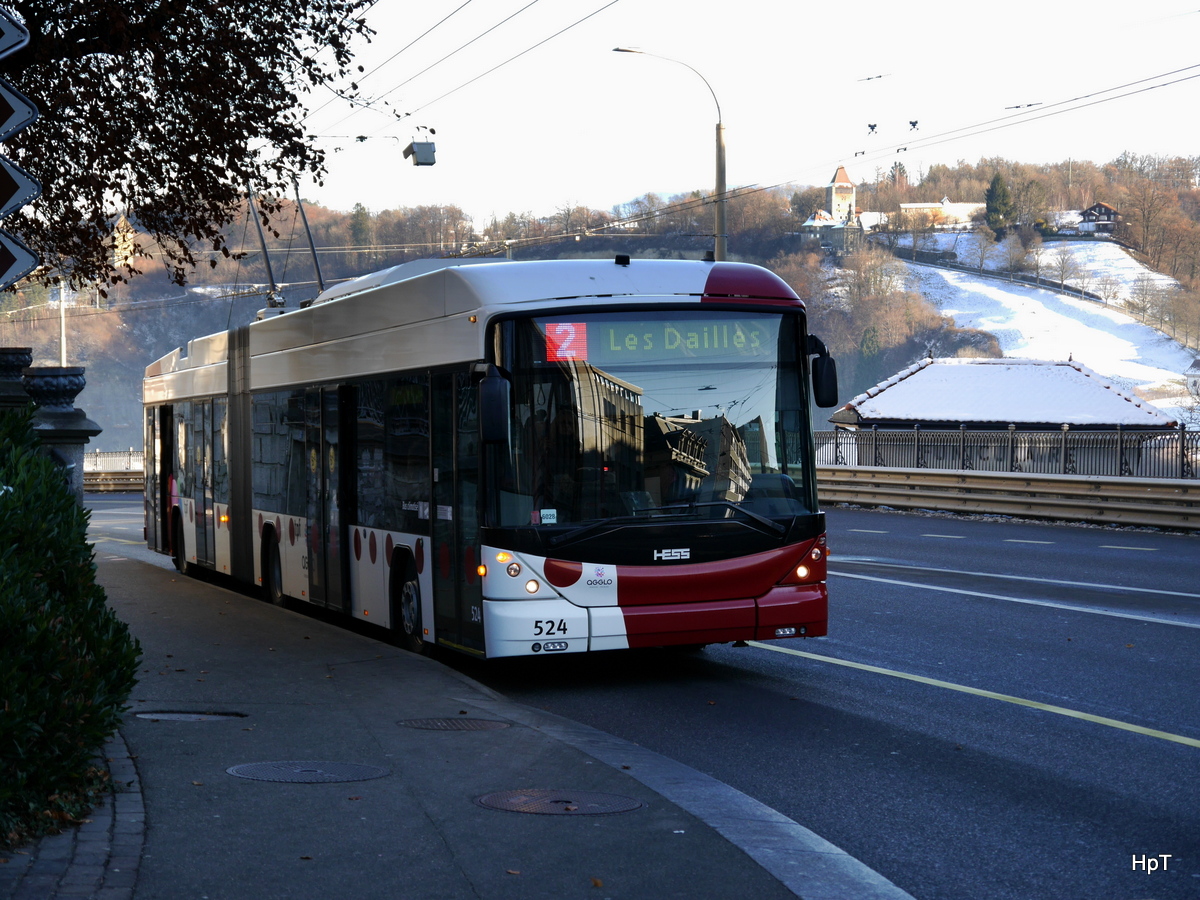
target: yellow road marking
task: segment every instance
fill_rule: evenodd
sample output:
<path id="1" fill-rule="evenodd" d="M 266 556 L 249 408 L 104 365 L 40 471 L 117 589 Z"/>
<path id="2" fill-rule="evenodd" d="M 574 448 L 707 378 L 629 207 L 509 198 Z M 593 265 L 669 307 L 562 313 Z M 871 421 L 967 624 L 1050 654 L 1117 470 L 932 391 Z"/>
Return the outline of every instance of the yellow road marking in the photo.
<path id="1" fill-rule="evenodd" d="M 870 665 L 754 641 L 749 641 L 750 646 L 892 677 L 1036 709 L 1194 747 L 1200 748 L 1200 740 L 1070 709 L 945 681 Z"/>

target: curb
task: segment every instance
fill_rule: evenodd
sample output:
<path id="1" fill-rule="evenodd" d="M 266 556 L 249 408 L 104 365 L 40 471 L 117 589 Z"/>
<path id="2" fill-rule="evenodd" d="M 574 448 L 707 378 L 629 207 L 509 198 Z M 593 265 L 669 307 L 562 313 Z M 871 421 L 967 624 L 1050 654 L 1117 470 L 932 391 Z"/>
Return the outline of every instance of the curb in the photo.
<path id="1" fill-rule="evenodd" d="M 123 737 L 118 730 L 105 744 L 103 756 L 111 777 L 112 790 L 82 824 L 57 834 L 44 837 L 23 849 L 11 853 L 0 870 L 0 897 L 14 900 L 132 900 L 144 843 L 145 829 L 145 811 L 139 776 Z"/>
<path id="2" fill-rule="evenodd" d="M 746 854 L 795 895 L 806 900 L 914 900 L 912 896 L 845 851 L 787 817 L 721 781 L 644 747 L 557 715 L 500 698 L 494 701 L 460 698 L 461 702 L 514 721 L 577 749 L 637 781 L 706 824 Z"/>

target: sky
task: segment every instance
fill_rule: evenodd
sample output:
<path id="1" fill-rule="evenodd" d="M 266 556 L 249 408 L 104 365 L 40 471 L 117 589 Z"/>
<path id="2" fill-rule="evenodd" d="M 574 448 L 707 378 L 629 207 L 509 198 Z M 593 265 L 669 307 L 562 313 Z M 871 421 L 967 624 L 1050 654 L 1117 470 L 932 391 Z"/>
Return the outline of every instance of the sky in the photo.
<path id="1" fill-rule="evenodd" d="M 341 211 L 360 203 L 373 211 L 426 204 L 459 205 L 479 228 L 511 211 L 544 216 L 571 204 L 606 210 L 652 191 L 664 196 L 714 187 L 717 104 L 726 133 L 728 186 L 827 185 L 841 163 L 855 181 L 872 180 L 899 159 L 913 178 L 933 164 L 994 157 L 1033 163 L 1080 159 L 1103 163 L 1123 153 L 1197 156 L 1193 114 L 1200 102 L 1200 10 L 1194 0 L 1095 0 L 1084 4 L 1051 0 L 1014 0 L 982 7 L 956 0 L 927 0 L 909 4 L 864 0 L 820 4 L 790 0 L 457 0 L 379 0 L 366 17 L 378 34 L 357 55 L 367 107 L 355 107 L 327 92 L 310 94 L 306 127 L 328 153 L 329 173 L 323 186 L 300 184 L 305 199 Z M 414 138 L 436 143 L 436 165 L 415 167 L 401 152 Z M 644 55 L 611 52 L 617 46 L 639 48 Z"/>

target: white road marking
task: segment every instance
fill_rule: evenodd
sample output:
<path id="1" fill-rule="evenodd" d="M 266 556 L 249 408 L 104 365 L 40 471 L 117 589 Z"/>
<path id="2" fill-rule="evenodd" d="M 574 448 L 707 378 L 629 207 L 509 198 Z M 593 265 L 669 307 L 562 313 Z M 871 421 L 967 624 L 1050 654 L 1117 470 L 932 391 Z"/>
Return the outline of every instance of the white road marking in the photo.
<path id="1" fill-rule="evenodd" d="M 1200 629 L 1200 623 L 1177 621 L 1167 619 L 1059 603 L 1051 601 L 1043 601 L 975 591 L 862 575 L 831 571 L 830 575 L 880 583 L 919 588 L 930 591 L 949 593 L 988 599 L 992 599 L 1069 611 L 1086 613 L 1152 623 Z"/>
<path id="2" fill-rule="evenodd" d="M 975 571 L 924 567 L 878 561 L 865 557 L 837 557 L 838 564 L 860 564 L 880 568 L 897 569 L 920 572 L 933 572 L 1005 580 L 1028 582 L 1134 593 L 1152 594 L 1193 599 L 1200 599 L 1200 593 L 1181 592 L 1159 589 L 1112 584 L 1094 583 Z"/>

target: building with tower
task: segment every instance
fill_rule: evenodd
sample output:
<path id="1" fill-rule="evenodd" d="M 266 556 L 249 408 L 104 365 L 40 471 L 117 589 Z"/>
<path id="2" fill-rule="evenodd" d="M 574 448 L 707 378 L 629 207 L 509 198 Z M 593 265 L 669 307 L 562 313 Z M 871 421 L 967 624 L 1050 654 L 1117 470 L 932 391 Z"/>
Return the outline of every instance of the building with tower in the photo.
<path id="1" fill-rule="evenodd" d="M 837 251 L 853 250 L 861 239 L 863 231 L 856 205 L 856 188 L 844 167 L 839 165 L 830 184 L 826 188 L 826 208 L 815 212 L 800 228 L 800 234 L 817 238 L 823 247 Z"/>

